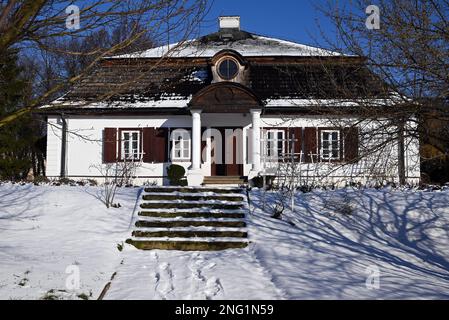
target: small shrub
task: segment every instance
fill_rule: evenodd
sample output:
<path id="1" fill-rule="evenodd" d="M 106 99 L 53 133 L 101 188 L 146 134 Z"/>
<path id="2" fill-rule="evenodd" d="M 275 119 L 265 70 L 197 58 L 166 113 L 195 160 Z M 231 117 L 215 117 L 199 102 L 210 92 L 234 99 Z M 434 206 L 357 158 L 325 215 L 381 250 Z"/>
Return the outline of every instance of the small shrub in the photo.
<path id="1" fill-rule="evenodd" d="M 18 284 L 20 286 L 24 287 L 29 281 L 29 279 L 27 278 L 23 278 L 23 280 L 22 278 Z"/>
<path id="2" fill-rule="evenodd" d="M 47 183 L 51 182 L 50 181 L 47 177 L 43 176 L 38 176 L 34 177 L 34 179 L 33 183 L 36 185 Z"/>
<path id="3" fill-rule="evenodd" d="M 354 212 L 354 208 L 350 201 L 351 200 L 346 197 L 341 197 L 343 198 L 339 198 L 328 200 L 325 204 L 325 208 L 331 211 L 331 213 L 344 216 L 352 216 Z"/>
<path id="4" fill-rule="evenodd" d="M 348 203 L 339 204 L 341 205 L 336 208 L 337 213 L 342 214 L 340 215 L 348 216 L 352 215 L 354 210 L 352 206 Z"/>
<path id="5" fill-rule="evenodd" d="M 97 186 L 98 184 L 97 180 L 93 179 L 88 179 L 86 180 L 89 185 L 92 186 Z"/>
<path id="6" fill-rule="evenodd" d="M 82 294 L 77 295 L 77 297 L 83 300 L 89 300 L 89 299 L 91 295 L 90 293 L 90 296 L 84 293 L 80 293 Z"/>
<path id="7" fill-rule="evenodd" d="M 63 177 L 65 178 L 60 178 L 58 181 L 60 186 L 61 185 L 68 185 L 75 186 L 76 184 L 77 183 L 73 180 L 68 178 Z"/>
<path id="8" fill-rule="evenodd" d="M 59 300 L 59 298 L 57 294 L 56 294 L 54 289 L 52 289 L 46 292 L 46 293 L 42 298 L 42 300 Z"/>
<path id="9" fill-rule="evenodd" d="M 314 187 L 312 186 L 307 185 L 303 185 L 297 188 L 297 189 L 303 193 L 307 193 L 312 191 Z"/>
<path id="10" fill-rule="evenodd" d="M 264 187 L 263 183 L 264 179 L 263 176 L 257 176 L 250 180 L 251 184 L 251 186 L 259 188 L 263 188 Z M 265 179 L 267 189 L 272 189 L 274 184 L 275 176 L 266 176 Z"/>
<path id="11" fill-rule="evenodd" d="M 281 219 L 281 217 L 285 208 L 284 204 L 281 202 L 278 203 L 274 206 L 272 218 L 279 219 Z"/>
<path id="12" fill-rule="evenodd" d="M 185 178 L 185 172 L 186 174 L 185 168 L 179 165 L 171 164 L 167 169 L 167 174 L 170 186 L 185 186 L 187 185 L 187 181 Z"/>

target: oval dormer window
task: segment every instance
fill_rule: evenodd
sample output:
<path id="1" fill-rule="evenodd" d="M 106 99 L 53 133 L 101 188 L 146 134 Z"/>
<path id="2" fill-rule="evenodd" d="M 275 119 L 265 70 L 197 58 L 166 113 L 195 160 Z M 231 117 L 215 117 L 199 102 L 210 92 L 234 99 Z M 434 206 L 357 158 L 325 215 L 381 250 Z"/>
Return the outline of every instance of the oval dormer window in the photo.
<path id="1" fill-rule="evenodd" d="M 218 68 L 218 72 L 220 77 L 224 80 L 230 80 L 236 77 L 238 73 L 239 69 L 238 62 L 233 59 L 229 58 L 225 58 L 219 63 Z"/>

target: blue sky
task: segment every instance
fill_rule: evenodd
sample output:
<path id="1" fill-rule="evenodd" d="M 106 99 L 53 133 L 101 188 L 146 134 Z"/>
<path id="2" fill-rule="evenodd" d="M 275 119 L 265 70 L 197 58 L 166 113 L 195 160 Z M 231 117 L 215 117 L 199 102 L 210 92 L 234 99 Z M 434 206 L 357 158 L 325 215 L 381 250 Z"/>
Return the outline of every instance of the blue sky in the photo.
<path id="1" fill-rule="evenodd" d="M 321 28 L 327 35 L 332 37 L 333 29 L 327 18 L 322 16 L 322 14 L 313 6 L 321 2 L 316 0 L 214 0 L 211 10 L 201 28 L 201 34 L 205 34 L 216 31 L 218 27 L 218 16 L 223 15 L 241 15 L 241 29 L 260 34 L 311 45 L 321 44 L 325 47 L 325 42 L 321 39 L 320 34 L 319 21 Z"/>

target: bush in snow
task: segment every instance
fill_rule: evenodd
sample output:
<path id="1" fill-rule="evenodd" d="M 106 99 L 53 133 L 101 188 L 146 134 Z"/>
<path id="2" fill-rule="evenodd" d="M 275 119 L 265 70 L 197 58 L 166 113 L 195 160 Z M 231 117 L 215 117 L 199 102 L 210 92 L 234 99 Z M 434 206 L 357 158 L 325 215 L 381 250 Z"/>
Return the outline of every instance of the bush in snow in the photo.
<path id="1" fill-rule="evenodd" d="M 108 209 L 109 207 L 119 208 L 122 205 L 114 203 L 114 200 L 118 187 L 127 186 L 132 185 L 132 181 L 135 175 L 136 170 L 141 164 L 140 162 L 128 161 L 120 161 L 113 163 L 103 164 L 97 165 L 92 167 L 98 170 L 98 171 L 102 176 L 104 180 L 103 186 L 104 190 L 102 200 Z"/>
<path id="2" fill-rule="evenodd" d="M 188 181 L 184 178 L 185 174 L 185 168 L 179 165 L 171 164 L 167 169 L 167 174 L 169 182 L 171 186 L 186 186 Z"/>
<path id="3" fill-rule="evenodd" d="M 324 200 L 324 208 L 330 211 L 331 214 L 337 214 L 345 216 L 349 216 L 353 215 L 354 211 L 354 207 L 349 196 L 347 194 L 341 195 L 338 194 L 338 193 L 334 193 L 330 198 Z"/>
<path id="4" fill-rule="evenodd" d="M 36 185 L 45 184 L 49 183 L 50 181 L 47 177 L 43 176 L 36 176 L 34 179 L 33 183 Z"/>
<path id="5" fill-rule="evenodd" d="M 264 180 L 263 176 L 257 176 L 250 180 L 250 184 L 252 187 L 263 188 L 264 186 Z M 273 184 L 275 179 L 275 176 L 266 176 L 265 179 L 265 187 L 269 190 L 273 188 Z"/>

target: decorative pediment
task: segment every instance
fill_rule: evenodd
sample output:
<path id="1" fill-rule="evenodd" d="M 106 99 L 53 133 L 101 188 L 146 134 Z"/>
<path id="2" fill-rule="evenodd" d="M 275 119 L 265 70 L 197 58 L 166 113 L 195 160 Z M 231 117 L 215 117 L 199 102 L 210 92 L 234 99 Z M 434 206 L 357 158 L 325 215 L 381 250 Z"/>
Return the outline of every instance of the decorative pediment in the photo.
<path id="1" fill-rule="evenodd" d="M 261 108 L 263 107 L 263 103 L 252 91 L 252 90 L 240 84 L 229 82 L 222 82 L 209 85 L 194 95 L 189 104 L 190 109 L 200 109 L 207 113 L 226 113 L 230 112 L 237 113 L 247 113 L 250 109 Z"/>

